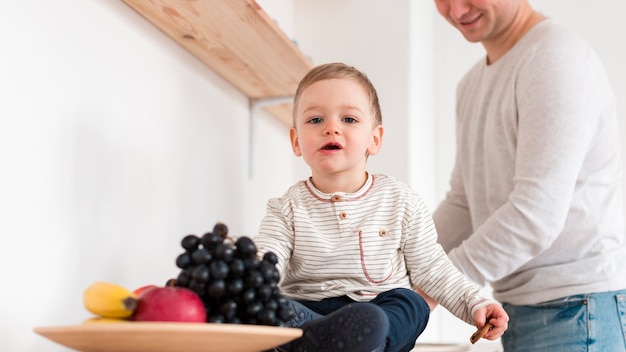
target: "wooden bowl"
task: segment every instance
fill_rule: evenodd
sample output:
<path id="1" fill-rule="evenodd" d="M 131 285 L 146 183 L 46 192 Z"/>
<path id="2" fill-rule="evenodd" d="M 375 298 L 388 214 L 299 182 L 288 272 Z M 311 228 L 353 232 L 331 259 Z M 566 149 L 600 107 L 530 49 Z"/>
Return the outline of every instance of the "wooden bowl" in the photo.
<path id="1" fill-rule="evenodd" d="M 90 323 L 68 326 L 46 327 L 35 327 L 35 332 L 57 343 L 78 351 L 89 352 L 134 352 L 139 351 L 162 352 L 209 352 L 213 351 L 218 352 L 256 352 L 286 343 L 303 335 L 301 329 L 269 326 L 233 324 L 193 323 L 148 322 L 120 322 L 118 323 Z"/>

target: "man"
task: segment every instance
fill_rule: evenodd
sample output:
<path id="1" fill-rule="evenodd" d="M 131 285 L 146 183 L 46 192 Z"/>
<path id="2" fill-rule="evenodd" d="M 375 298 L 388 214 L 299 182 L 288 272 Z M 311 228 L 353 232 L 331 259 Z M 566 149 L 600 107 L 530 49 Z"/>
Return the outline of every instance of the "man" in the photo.
<path id="1" fill-rule="evenodd" d="M 626 351 L 624 323 L 619 322 L 626 316 L 626 246 L 621 184 L 622 168 L 614 97 L 603 66 L 591 47 L 573 32 L 558 25 L 533 9 L 527 0 L 434 0 L 439 13 L 469 41 L 482 44 L 487 54 L 460 81 L 457 92 L 457 155 L 447 195 L 434 214 L 439 240 L 455 265 L 471 279 L 481 284 L 491 284 L 495 298 L 502 302 L 510 318 L 509 328 L 502 337 L 505 351 L 570 351 L 577 350 Z"/>

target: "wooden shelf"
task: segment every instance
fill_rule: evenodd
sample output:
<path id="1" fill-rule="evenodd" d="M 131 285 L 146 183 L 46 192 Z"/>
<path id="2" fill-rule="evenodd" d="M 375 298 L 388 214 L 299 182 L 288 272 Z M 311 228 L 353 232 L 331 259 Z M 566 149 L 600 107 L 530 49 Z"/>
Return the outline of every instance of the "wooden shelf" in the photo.
<path id="1" fill-rule="evenodd" d="M 122 0 L 128 5 L 234 86 L 252 100 L 293 96 L 299 81 L 313 65 L 310 61 L 254 0 Z M 273 105 L 265 108 L 287 126 L 291 126 L 292 117 L 292 104 Z"/>

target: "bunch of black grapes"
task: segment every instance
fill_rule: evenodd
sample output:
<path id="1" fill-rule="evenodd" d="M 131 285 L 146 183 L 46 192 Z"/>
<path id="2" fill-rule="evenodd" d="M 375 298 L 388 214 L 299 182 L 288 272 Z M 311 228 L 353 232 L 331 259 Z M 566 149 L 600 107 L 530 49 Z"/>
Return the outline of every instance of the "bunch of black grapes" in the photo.
<path id="1" fill-rule="evenodd" d="M 267 252 L 260 261 L 257 256 L 257 248 L 251 238 L 243 236 L 233 241 L 228 235 L 228 227 L 222 223 L 216 223 L 212 231 L 200 237 L 192 234 L 185 236 L 180 243 L 185 251 L 177 257 L 176 264 L 181 270 L 173 285 L 190 289 L 197 293 L 203 301 L 207 312 L 207 322 L 216 323 L 232 323 L 283 326 L 295 315 L 286 298 L 281 295 L 278 286 L 280 275 L 276 267 L 277 257 L 273 252 Z"/>

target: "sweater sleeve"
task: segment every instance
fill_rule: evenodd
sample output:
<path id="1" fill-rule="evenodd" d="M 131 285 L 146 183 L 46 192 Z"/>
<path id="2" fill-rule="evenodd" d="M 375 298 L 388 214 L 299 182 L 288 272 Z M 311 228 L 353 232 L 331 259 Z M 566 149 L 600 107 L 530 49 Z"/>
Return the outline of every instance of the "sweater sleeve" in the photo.
<path id="1" fill-rule="evenodd" d="M 607 99 L 611 96 L 602 66 L 592 50 L 578 38 L 568 35 L 555 36 L 530 50 L 518 51 L 517 67 L 507 67 L 516 71 L 511 101 L 505 102 L 516 109 L 517 127 L 516 135 L 488 136 L 500 141 L 502 148 L 513 148 L 514 167 L 512 178 L 512 188 L 508 192 L 507 200 L 476 227 L 473 235 L 449 253 L 450 258 L 467 275 L 475 281 L 481 283 L 498 280 L 514 272 L 551 246 L 563 230 L 580 172 L 601 123 L 600 117 L 606 115 Z M 484 188 L 492 187 L 492 191 L 505 192 L 500 184 L 486 180 Z M 491 116 L 496 122 L 501 116 Z M 494 115 L 497 111 L 487 111 Z M 508 170 L 500 170 L 503 175 Z"/>
<path id="2" fill-rule="evenodd" d="M 419 196 L 417 212 L 409 217 L 407 229 L 408 239 L 404 249 L 407 263 L 411 276 L 412 282 L 458 318 L 469 324 L 474 325 L 473 315 L 477 310 L 495 302 L 481 295 L 480 287 L 474 284 L 457 269 L 449 259 L 441 247 L 436 241 L 436 232 L 432 230 L 434 225 L 430 213 Z"/>
<path id="3" fill-rule="evenodd" d="M 286 202 L 279 198 L 272 198 L 267 203 L 266 210 L 266 214 L 261 223 L 258 234 L 254 237 L 254 241 L 257 247 L 259 259 L 267 252 L 270 251 L 277 255 L 278 260 L 277 264 L 277 268 L 281 274 L 281 280 L 285 278 L 283 276 L 293 249 L 294 235 L 293 219 L 289 202 Z"/>

